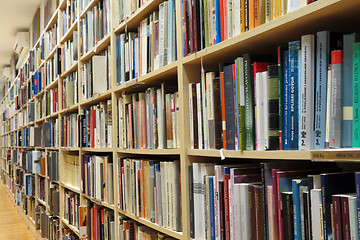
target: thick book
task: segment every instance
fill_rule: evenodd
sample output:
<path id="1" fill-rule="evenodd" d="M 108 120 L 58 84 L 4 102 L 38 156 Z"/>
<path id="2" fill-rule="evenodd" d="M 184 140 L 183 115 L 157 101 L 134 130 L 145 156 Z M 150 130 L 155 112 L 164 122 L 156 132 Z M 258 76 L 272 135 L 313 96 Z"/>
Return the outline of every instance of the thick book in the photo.
<path id="1" fill-rule="evenodd" d="M 278 71 L 278 65 L 269 65 L 268 68 L 267 90 L 268 92 L 268 114 L 268 121 L 269 125 L 268 126 L 268 150 L 279 150 L 279 143 L 280 145 L 279 136 L 280 138 L 279 129 L 280 131 L 279 124 L 280 116 L 279 112 L 280 108 L 279 106 L 280 94 L 280 83 Z"/>
<path id="2" fill-rule="evenodd" d="M 237 129 L 238 140 L 239 150 L 243 151 L 244 150 L 246 149 L 246 143 L 245 122 L 245 101 L 244 80 L 244 61 L 243 57 L 238 57 L 235 61 L 237 72 L 236 70 L 237 90 L 237 100 L 238 106 L 234 106 L 238 108 L 237 125 L 238 131 Z"/>
<path id="3" fill-rule="evenodd" d="M 93 90 L 93 94 L 98 94 L 106 91 L 107 89 L 107 58 L 106 56 L 94 55 L 92 59 L 92 70 Z"/>
<path id="4" fill-rule="evenodd" d="M 254 128 L 254 103 L 253 94 L 254 92 L 251 63 L 251 58 L 249 54 L 244 54 L 243 59 L 244 57 L 244 81 L 245 103 L 245 122 L 246 146 L 246 150 L 254 150 L 255 145 Z"/>
<path id="5" fill-rule="evenodd" d="M 300 90 L 300 94 L 299 98 L 300 102 L 300 121 L 299 125 L 300 129 L 299 138 L 299 146 L 300 150 L 311 150 L 314 145 L 314 132 L 313 130 L 314 114 L 313 108 L 314 104 L 314 95 L 315 73 L 315 35 L 306 35 L 301 37 L 301 59 Z"/>
<path id="6" fill-rule="evenodd" d="M 352 129 L 353 145 L 352 147 L 360 147 L 360 94 L 360 86 L 359 88 L 360 80 L 359 68 L 360 66 L 360 42 L 356 42 L 353 46 L 353 66 L 352 70 L 353 82 L 353 125 Z"/>
<path id="7" fill-rule="evenodd" d="M 235 131 L 236 123 L 235 125 L 234 100 L 234 91 L 233 70 L 233 65 L 226 65 L 228 66 L 224 66 L 224 83 L 223 88 L 224 86 L 224 95 L 225 101 L 224 103 L 225 107 L 226 129 L 226 147 L 225 149 L 231 150 L 235 150 Z"/>
<path id="8" fill-rule="evenodd" d="M 283 219 L 283 233 L 284 239 L 293 239 L 294 237 L 293 208 L 293 193 L 291 192 L 282 192 L 281 195 L 282 203 L 283 207 L 282 211 Z"/>
<path id="9" fill-rule="evenodd" d="M 337 239 L 342 240 L 343 235 L 342 230 L 343 230 L 342 227 L 343 223 L 342 222 L 342 213 L 341 200 L 341 196 L 340 194 L 338 195 L 333 195 L 332 198 L 332 204 L 333 208 L 332 215 L 332 223 L 334 232 L 333 233 L 333 239 Z"/>
<path id="10" fill-rule="evenodd" d="M 299 150 L 299 99 L 300 67 L 301 41 L 294 41 L 289 43 L 289 90 L 290 101 L 289 116 L 289 128 L 290 132 L 289 141 L 289 148 L 292 150 Z"/>

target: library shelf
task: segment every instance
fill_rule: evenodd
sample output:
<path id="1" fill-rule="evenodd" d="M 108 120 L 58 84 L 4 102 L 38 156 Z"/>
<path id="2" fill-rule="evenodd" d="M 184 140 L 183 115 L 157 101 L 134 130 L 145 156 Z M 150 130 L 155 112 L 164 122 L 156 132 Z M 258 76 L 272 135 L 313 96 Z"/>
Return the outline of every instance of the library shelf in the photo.
<path id="1" fill-rule="evenodd" d="M 49 21 L 44 28 L 44 32 L 43 30 L 44 33 L 51 29 L 52 26 L 56 23 L 57 23 L 58 17 L 59 8 L 57 8 L 54 13 L 53 15 L 49 20 Z"/>
<path id="2" fill-rule="evenodd" d="M 210 47 L 197 52 L 183 58 L 183 65 L 201 63 L 201 58 L 204 64 L 214 62 L 218 63 L 229 59 L 233 59 L 245 53 L 262 53 L 263 56 L 266 53 L 272 53 L 276 52 L 276 46 L 283 45 L 294 39 L 299 39 L 302 35 L 326 29 L 336 31 L 340 30 L 343 32 L 350 28 L 349 24 L 344 24 L 344 22 L 350 22 L 355 19 L 359 19 L 358 12 L 360 5 L 360 1 L 344 0 L 328 0 L 324 1 L 318 1 L 266 23 Z M 346 16 L 343 15 L 346 11 Z"/>
<path id="3" fill-rule="evenodd" d="M 44 88 L 46 89 L 44 90 L 48 90 L 47 91 L 51 89 L 56 88 L 57 85 L 58 87 L 59 77 L 58 77 Z"/>
<path id="4" fill-rule="evenodd" d="M 188 149 L 186 153 L 190 156 L 215 157 L 219 157 L 219 159 L 222 155 L 226 158 L 243 159 L 261 159 L 288 160 L 311 160 L 310 155 L 311 157 L 310 151 L 292 150 L 267 151 L 246 151 L 224 150 L 212 150 L 192 149 Z"/>
<path id="5" fill-rule="evenodd" d="M 44 178 L 49 179 L 49 177 L 40 173 L 36 173 L 37 176 Z"/>
<path id="6" fill-rule="evenodd" d="M 122 32 L 134 30 L 139 26 L 140 21 L 144 19 L 150 15 L 148 14 L 150 14 L 157 9 L 158 9 L 159 4 L 163 2 L 165 0 L 150 0 L 145 3 L 132 14 L 128 17 L 122 22 L 115 27 L 114 26 L 114 31 L 116 35 L 120 34 Z"/>
<path id="7" fill-rule="evenodd" d="M 97 94 L 95 95 L 90 98 L 83 100 L 80 101 L 80 105 L 83 107 L 85 107 L 99 103 L 99 102 L 107 100 L 111 98 L 112 91 L 111 89 L 99 94 Z"/>
<path id="8" fill-rule="evenodd" d="M 80 151 L 80 148 L 76 147 L 60 147 L 61 152 L 62 151 L 71 152 L 76 152 Z"/>
<path id="9" fill-rule="evenodd" d="M 98 199 L 92 197 L 86 194 L 82 193 L 82 196 L 89 200 L 90 201 L 98 205 L 100 205 L 113 210 L 115 211 L 116 209 L 114 205 L 112 204 L 110 204 L 104 201 L 102 201 Z"/>
<path id="10" fill-rule="evenodd" d="M 76 29 L 77 31 L 78 23 L 78 19 L 76 19 L 72 24 L 65 34 L 63 36 L 60 41 L 60 45 L 65 43 L 67 41 L 71 39 L 72 39 L 73 35 L 73 33 Z"/>
<path id="11" fill-rule="evenodd" d="M 60 0 L 59 3 L 58 9 L 61 10 L 65 10 L 67 4 L 67 0 Z"/>
<path id="12" fill-rule="evenodd" d="M 69 68 L 62 73 L 60 77 L 63 79 L 67 77 L 70 74 L 78 69 L 78 61 L 76 60 Z"/>
<path id="13" fill-rule="evenodd" d="M 72 231 L 78 236 L 80 236 L 80 234 L 78 228 L 77 228 L 74 226 L 70 224 L 69 224 L 68 220 L 65 219 L 61 217 L 62 218 L 60 218 L 63 223 L 64 224 Z"/>
<path id="14" fill-rule="evenodd" d="M 118 211 L 120 214 L 130 218 L 140 223 L 157 231 L 168 235 L 174 238 L 178 239 L 182 239 L 183 235 L 183 233 L 181 232 L 177 232 L 167 228 L 162 227 L 157 224 L 153 223 L 150 221 L 146 219 L 139 217 L 136 216 L 132 214 L 122 210 L 118 208 Z"/>
<path id="15" fill-rule="evenodd" d="M 95 44 L 90 50 L 83 54 L 84 55 L 80 57 L 80 61 L 83 62 L 87 62 L 92 56 L 97 54 L 101 52 L 107 48 L 110 44 L 110 38 L 111 34 L 109 34 Z"/>
<path id="16" fill-rule="evenodd" d="M 75 193 L 80 194 L 81 194 L 80 188 L 79 188 L 72 186 L 69 184 L 62 182 L 60 182 L 60 184 L 62 187 L 67 189 Z"/>
<path id="17" fill-rule="evenodd" d="M 335 162 L 333 161 L 340 162 L 359 162 L 360 160 L 360 148 L 343 148 L 341 149 L 332 149 L 312 150 L 311 153 L 311 157 L 312 161 L 318 161 Z"/>
<path id="18" fill-rule="evenodd" d="M 40 198 L 36 198 L 38 202 L 47 208 L 48 208 L 48 207 L 45 201 L 41 200 Z"/>
<path id="19" fill-rule="evenodd" d="M 78 106 L 81 104 L 77 103 L 69 107 L 63 109 L 59 111 L 59 114 L 63 115 L 69 113 L 76 112 L 78 110 Z"/>
<path id="20" fill-rule="evenodd" d="M 113 148 L 94 148 L 84 147 L 80 149 L 84 152 L 101 152 L 108 153 L 113 152 Z"/>
<path id="21" fill-rule="evenodd" d="M 117 148 L 117 152 L 123 154 L 130 154 L 147 155 L 180 155 L 180 149 L 131 149 L 121 148 Z"/>

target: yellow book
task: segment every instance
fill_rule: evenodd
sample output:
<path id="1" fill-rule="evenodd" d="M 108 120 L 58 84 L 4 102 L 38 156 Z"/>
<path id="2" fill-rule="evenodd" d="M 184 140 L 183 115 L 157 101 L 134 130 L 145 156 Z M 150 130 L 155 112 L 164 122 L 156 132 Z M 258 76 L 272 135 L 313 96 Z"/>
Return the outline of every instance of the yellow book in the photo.
<path id="1" fill-rule="evenodd" d="M 278 18 L 278 17 L 282 16 L 282 0 L 274 0 L 274 18 Z"/>

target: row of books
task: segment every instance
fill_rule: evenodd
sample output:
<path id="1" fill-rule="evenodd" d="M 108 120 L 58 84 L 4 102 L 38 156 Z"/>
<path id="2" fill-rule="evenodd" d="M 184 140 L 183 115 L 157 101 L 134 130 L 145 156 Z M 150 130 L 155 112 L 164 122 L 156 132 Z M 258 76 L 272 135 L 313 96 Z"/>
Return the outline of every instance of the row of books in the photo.
<path id="1" fill-rule="evenodd" d="M 118 85 L 122 84 L 127 81 L 140 77 L 148 73 L 173 62 L 177 59 L 175 16 L 175 1 L 173 0 L 163 2 L 159 6 L 159 11 L 154 12 L 147 18 L 140 22 L 140 25 L 137 32 L 125 32 L 116 37 L 116 59 L 117 81 Z"/>
<path id="2" fill-rule="evenodd" d="M 78 0 L 69 0 L 71 1 L 66 1 L 66 5 L 65 9 L 61 12 L 62 23 L 61 34 L 59 35 L 64 36 L 68 31 L 73 25 L 76 20 L 79 13 L 78 8 Z"/>
<path id="3" fill-rule="evenodd" d="M 357 34 L 339 34 L 323 31 L 313 35 L 302 36 L 301 41 L 293 41 L 288 44 L 288 50 L 278 47 L 278 63 L 274 64 L 247 54 L 236 59 L 233 64 L 227 65 L 220 64 L 218 72 L 201 72 L 201 83 L 193 83 L 189 85 L 191 148 L 207 149 L 222 148 L 232 150 L 299 150 L 306 150 L 324 148 L 357 147 L 359 142 L 356 98 L 358 94 L 356 68 L 357 54 L 360 50 L 356 48 L 360 44 L 354 43 L 357 38 Z"/>
<path id="4" fill-rule="evenodd" d="M 212 1 L 204 0 L 206 1 L 198 0 L 193 1 L 187 0 L 181 1 L 182 9 L 182 37 L 184 45 L 183 51 L 184 57 L 191 53 L 196 52 L 250 30 L 274 19 L 305 6 L 314 0 L 304 1 L 290 0 L 286 1 L 276 0 L 272 1 L 268 0 L 248 0 L 222 1 L 218 0 Z"/>
<path id="5" fill-rule="evenodd" d="M 59 25 L 55 23 L 47 32 L 45 32 L 41 39 L 40 43 L 41 53 L 42 54 L 41 59 L 45 59 L 49 56 L 51 52 L 57 45 L 59 41 L 58 26 Z"/>
<path id="6" fill-rule="evenodd" d="M 38 185 L 37 198 L 45 202 L 46 201 L 45 197 L 46 199 L 45 192 L 45 178 L 40 177 L 40 179 L 39 177 L 37 183 Z"/>
<path id="7" fill-rule="evenodd" d="M 155 149 L 178 148 L 180 144 L 179 121 L 179 97 L 175 87 L 173 88 L 163 83 L 160 88 L 150 88 L 145 91 L 147 92 L 134 93 L 130 95 L 123 95 L 118 98 L 118 106 L 119 118 L 118 122 L 119 126 L 119 148 L 142 149 Z"/>
<path id="8" fill-rule="evenodd" d="M 102 52 L 98 54 L 93 56 L 89 61 L 84 64 L 81 70 L 81 80 L 80 84 L 81 90 L 81 99 L 84 100 L 93 97 L 94 95 L 102 93 L 110 89 L 110 85 L 109 77 L 110 75 L 110 52 L 108 48 Z"/>
<path id="9" fill-rule="evenodd" d="M 118 191 L 119 207 L 123 210 L 133 214 L 136 216 L 144 218 L 161 226 L 176 231 L 181 231 L 181 217 L 180 170 L 180 164 L 178 160 L 172 161 L 138 160 L 134 159 L 120 158 L 117 165 L 119 187 Z"/>
<path id="10" fill-rule="evenodd" d="M 73 113 L 68 115 L 64 115 L 61 119 L 61 146 L 64 147 L 77 147 L 78 141 L 78 133 L 77 114 Z"/>
<path id="11" fill-rule="evenodd" d="M 84 155 L 83 155 L 81 165 L 82 192 L 87 195 L 92 197 L 100 201 L 103 201 L 113 205 L 114 202 L 114 193 L 113 168 L 113 164 L 111 156 Z"/>
<path id="12" fill-rule="evenodd" d="M 289 161 L 281 161 L 283 162 L 261 163 L 261 165 L 247 164 L 224 165 L 209 163 L 194 163 L 189 167 L 190 221 L 190 229 L 191 237 L 195 239 L 237 239 L 237 235 L 242 239 L 332 239 L 331 236 L 344 236 L 345 240 L 358 235 L 357 202 L 358 197 L 355 193 L 355 183 L 358 184 L 359 173 L 349 172 L 343 172 L 334 165 L 317 164 L 304 162 L 295 164 Z"/>
<path id="13" fill-rule="evenodd" d="M 64 219 L 68 221 L 68 223 L 78 229 L 79 229 L 79 214 L 80 198 L 79 194 L 77 194 L 68 190 L 65 190 L 64 197 Z"/>
<path id="14" fill-rule="evenodd" d="M 29 196 L 35 197 L 35 179 L 34 174 L 24 174 L 24 183 L 23 185 L 25 189 L 24 193 L 28 196 Z"/>
<path id="15" fill-rule="evenodd" d="M 64 155 L 63 166 L 62 170 L 63 176 L 64 177 L 59 180 L 65 184 L 80 191 L 81 185 L 81 175 L 77 173 L 79 173 L 81 168 L 81 164 L 80 162 L 78 153 L 67 153 L 65 154 Z"/>
<path id="16" fill-rule="evenodd" d="M 62 103 L 63 108 L 67 108 L 72 106 L 73 105 L 78 103 L 78 72 L 76 71 L 68 75 L 64 80 L 63 78 L 62 91 L 62 98 L 63 105 Z"/>
<path id="17" fill-rule="evenodd" d="M 115 239 L 115 225 L 114 212 L 111 210 L 95 204 L 88 202 L 88 207 L 80 207 L 84 219 L 87 219 L 83 223 L 80 228 L 80 238 L 86 239 Z"/>
<path id="18" fill-rule="evenodd" d="M 84 109 L 83 114 L 78 114 L 79 134 L 79 147 L 104 148 L 111 148 L 113 140 L 112 137 L 112 105 L 111 100 L 107 100 L 106 102 L 102 102 L 96 105 L 91 106 L 89 109 Z"/>
<path id="19" fill-rule="evenodd" d="M 40 120 L 40 119 L 55 113 L 59 111 L 58 97 L 59 95 L 58 90 L 59 89 L 55 88 L 54 89 L 50 89 L 44 92 L 42 96 L 40 96 L 36 102 L 35 115 L 35 120 Z M 22 125 L 24 124 L 20 124 L 20 126 Z"/>
<path id="20" fill-rule="evenodd" d="M 72 38 L 61 45 L 60 50 L 61 48 L 61 72 L 63 73 L 69 69 L 74 63 L 74 62 L 78 60 L 78 33 L 77 31 L 73 31 Z"/>
<path id="21" fill-rule="evenodd" d="M 119 237 L 121 240 L 130 239 L 143 239 L 162 240 L 166 240 L 175 239 L 164 234 L 157 232 L 150 228 L 139 224 L 139 223 L 133 220 L 125 219 L 120 219 L 119 231 L 120 235 Z"/>
<path id="22" fill-rule="evenodd" d="M 139 8 L 144 5 L 147 1 L 147 0 L 134 1 L 128 0 L 116 0 L 114 3 L 115 18 L 115 22 L 118 24 L 119 24 L 125 21 L 129 17 Z"/>
<path id="23" fill-rule="evenodd" d="M 102 39 L 109 34 L 110 30 L 110 0 L 101 0 L 91 9 L 89 9 L 84 17 L 80 22 L 80 54 L 82 55 L 86 53 L 90 50 Z"/>

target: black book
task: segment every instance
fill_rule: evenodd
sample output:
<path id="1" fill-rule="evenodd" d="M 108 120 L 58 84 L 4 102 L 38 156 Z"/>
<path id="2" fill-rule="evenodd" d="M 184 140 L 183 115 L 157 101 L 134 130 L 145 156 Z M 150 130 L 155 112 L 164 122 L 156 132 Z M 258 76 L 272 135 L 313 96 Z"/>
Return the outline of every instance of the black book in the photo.
<path id="1" fill-rule="evenodd" d="M 293 196 L 292 192 L 283 192 L 282 194 L 281 192 L 282 204 L 283 208 L 281 213 L 283 218 L 283 232 L 284 240 L 290 240 L 294 239 L 294 232 L 293 213 Z"/>
<path id="2" fill-rule="evenodd" d="M 50 123 L 48 122 L 44 122 L 42 128 L 42 147 L 50 147 Z"/>
<path id="3" fill-rule="evenodd" d="M 312 231 L 311 212 L 311 206 L 310 195 L 309 191 L 304 191 L 303 194 L 303 206 L 302 206 L 304 210 L 304 230 L 305 240 L 309 240 L 313 239 L 312 236 Z"/>
<path id="4" fill-rule="evenodd" d="M 190 207 L 189 211 L 190 221 L 190 237 L 194 239 L 195 237 L 195 233 L 194 216 L 194 207 L 193 184 L 193 169 L 192 165 L 189 165 L 188 168 L 189 186 L 189 203 Z"/>
<path id="5" fill-rule="evenodd" d="M 225 107 L 226 129 L 226 149 L 231 150 L 235 150 L 235 130 L 236 128 L 234 108 L 234 86 L 233 73 L 232 69 L 233 65 L 228 65 L 223 67 L 224 75 L 224 86 L 220 87 L 224 87 L 225 99 Z"/>
<path id="6" fill-rule="evenodd" d="M 278 69 L 278 65 L 269 65 L 268 68 L 268 80 L 267 78 L 268 84 L 268 112 L 269 122 L 268 120 L 269 125 L 268 150 L 279 150 L 279 96 L 280 92 L 279 91 L 279 84 Z"/>

